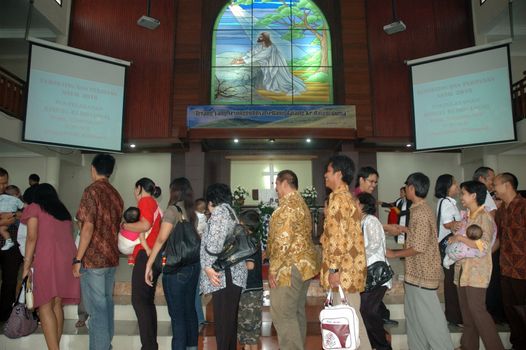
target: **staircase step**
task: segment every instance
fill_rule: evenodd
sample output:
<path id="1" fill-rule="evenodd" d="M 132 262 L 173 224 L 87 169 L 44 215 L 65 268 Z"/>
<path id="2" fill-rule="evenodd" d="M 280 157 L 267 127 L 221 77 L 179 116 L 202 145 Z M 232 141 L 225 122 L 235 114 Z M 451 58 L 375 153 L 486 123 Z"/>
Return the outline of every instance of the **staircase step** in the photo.
<path id="1" fill-rule="evenodd" d="M 121 321 L 115 321 L 115 333 L 113 344 L 113 350 L 127 350 L 140 348 L 140 339 L 136 321 Z M 88 331 L 87 327 L 75 328 L 75 320 L 65 320 L 64 331 L 61 342 L 61 349 L 88 350 Z M 45 348 L 45 340 L 40 326 L 35 333 L 29 336 L 18 339 L 9 339 L 0 334 L 0 350 L 32 350 Z M 405 333 L 405 320 L 399 319 L 399 326 L 387 328 L 391 335 L 393 350 L 407 350 L 407 337 Z M 278 346 L 275 331 L 268 321 L 262 326 L 261 348 L 267 350 L 277 350 Z M 318 323 L 309 321 L 306 350 L 319 350 L 321 346 L 321 337 Z M 158 339 L 159 349 L 169 349 L 171 340 L 171 325 L 169 321 L 158 321 Z M 215 332 L 213 324 L 205 326 L 199 340 L 199 349 L 206 350 L 216 350 L 215 343 Z M 505 348 L 510 348 L 508 328 L 499 325 L 498 329 Z M 450 327 L 450 333 L 455 346 L 459 346 L 462 329 L 457 327 Z M 481 343 L 480 349 L 485 349 Z"/>

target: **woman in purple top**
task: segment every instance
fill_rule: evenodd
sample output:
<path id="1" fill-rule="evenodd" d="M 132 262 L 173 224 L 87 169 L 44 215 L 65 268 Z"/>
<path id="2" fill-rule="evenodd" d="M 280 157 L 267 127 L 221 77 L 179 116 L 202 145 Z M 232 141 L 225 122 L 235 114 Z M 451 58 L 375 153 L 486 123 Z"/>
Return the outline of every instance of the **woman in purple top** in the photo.
<path id="1" fill-rule="evenodd" d="M 78 304 L 80 300 L 80 284 L 79 279 L 75 278 L 71 271 L 71 259 L 77 254 L 72 234 L 72 223 L 70 214 L 64 205 L 59 199 L 56 190 L 49 184 L 39 184 L 35 191 L 34 202 L 23 210 L 21 221 L 28 226 L 23 272 L 23 276 L 32 275 L 33 281 L 34 307 L 38 309 L 39 315 L 48 349 L 53 350 L 58 350 L 62 333 L 64 320 L 63 309 L 63 304 Z"/>

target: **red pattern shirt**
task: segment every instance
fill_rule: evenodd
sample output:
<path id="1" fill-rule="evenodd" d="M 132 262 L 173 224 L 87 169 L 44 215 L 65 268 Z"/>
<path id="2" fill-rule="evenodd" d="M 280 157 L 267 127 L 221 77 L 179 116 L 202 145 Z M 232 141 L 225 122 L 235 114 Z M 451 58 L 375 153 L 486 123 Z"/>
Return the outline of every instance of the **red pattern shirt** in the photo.
<path id="1" fill-rule="evenodd" d="M 506 206 L 504 202 L 497 210 L 495 218 L 498 228 L 500 243 L 500 262 L 501 274 L 504 276 L 522 280 L 526 280 L 526 199 L 517 194 L 516 197 Z"/>
<path id="2" fill-rule="evenodd" d="M 93 235 L 82 260 L 84 268 L 101 268 L 118 266 L 119 262 L 119 253 L 117 244 L 118 234 L 123 208 L 123 200 L 117 191 L 107 180 L 103 179 L 94 182 L 84 190 L 76 216 L 79 222 L 83 224 L 88 222 L 94 225 Z"/>
<path id="3" fill-rule="evenodd" d="M 154 245 L 158 235 L 160 229 L 162 217 L 159 215 L 155 218 L 155 213 L 158 208 L 158 203 L 154 198 L 150 196 L 146 196 L 141 198 L 138 203 L 138 207 L 140 211 L 141 218 L 145 218 L 151 225 L 151 229 L 150 233 L 146 239 L 147 245 L 152 249 Z M 135 258 L 140 250 L 144 250 L 143 246 L 139 243 L 134 249 L 132 256 Z"/>

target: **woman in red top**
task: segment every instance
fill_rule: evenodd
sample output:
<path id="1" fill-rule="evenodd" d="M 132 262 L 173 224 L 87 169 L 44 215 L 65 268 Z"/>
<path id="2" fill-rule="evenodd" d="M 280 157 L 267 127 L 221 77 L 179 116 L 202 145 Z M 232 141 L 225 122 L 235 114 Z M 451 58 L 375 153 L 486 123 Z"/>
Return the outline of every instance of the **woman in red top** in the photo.
<path id="1" fill-rule="evenodd" d="M 159 197 L 161 193 L 161 189 L 149 178 L 142 178 L 135 183 L 135 196 L 138 202 L 137 206 L 140 211 L 140 221 L 133 223 L 123 223 L 123 229 L 137 232 L 145 232 L 151 230 L 146 238 L 147 250 L 140 244 L 136 246 L 132 255 L 132 259 L 135 263 L 133 268 L 132 277 L 132 304 L 136 314 L 138 321 L 140 336 L 143 350 L 158 349 L 157 338 L 157 316 L 154 301 L 155 292 L 158 275 L 153 275 L 153 288 L 146 284 L 144 278 L 146 262 L 159 233 L 162 215 L 157 202 L 155 198 Z"/>

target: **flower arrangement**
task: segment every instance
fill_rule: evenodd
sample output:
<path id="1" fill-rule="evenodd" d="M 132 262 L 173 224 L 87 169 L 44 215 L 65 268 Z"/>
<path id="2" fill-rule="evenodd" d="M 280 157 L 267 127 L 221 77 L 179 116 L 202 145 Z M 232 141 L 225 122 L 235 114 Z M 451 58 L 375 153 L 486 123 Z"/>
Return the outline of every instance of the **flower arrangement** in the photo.
<path id="1" fill-rule="evenodd" d="M 247 190 L 241 186 L 237 186 L 234 190 L 233 193 L 233 197 L 234 201 L 241 201 L 245 199 L 249 194 Z"/>
<path id="2" fill-rule="evenodd" d="M 312 205 L 315 203 L 317 196 L 317 192 L 315 188 L 316 187 L 310 186 L 312 187 L 308 187 L 302 190 L 300 194 L 303 197 L 307 204 Z"/>

